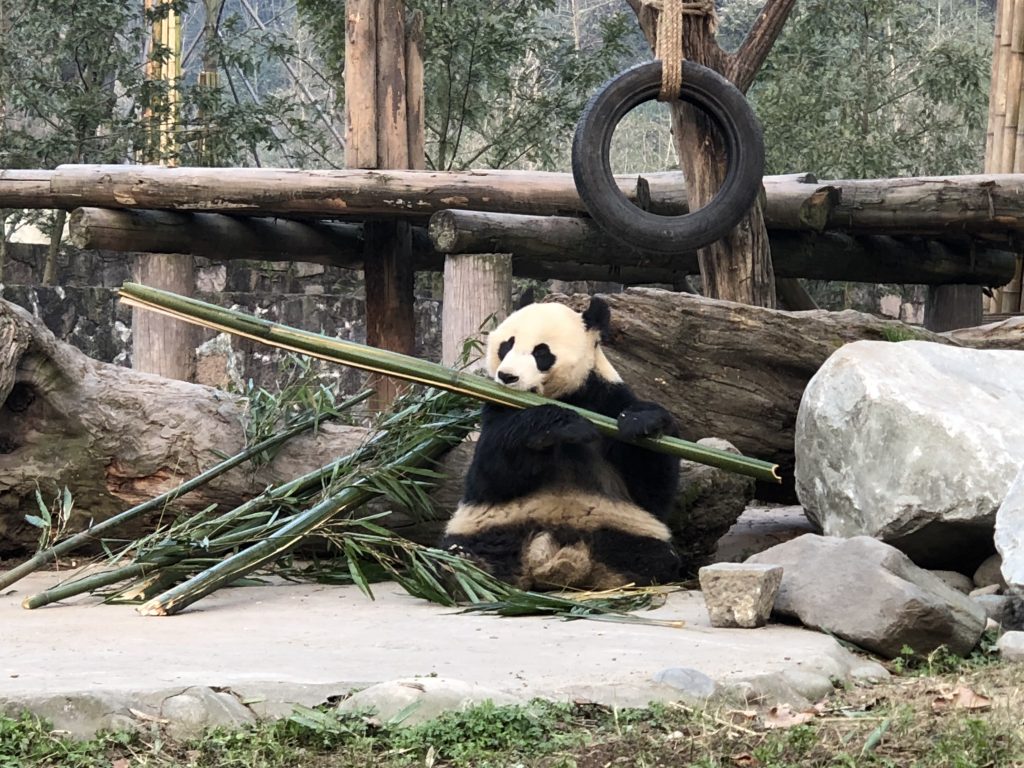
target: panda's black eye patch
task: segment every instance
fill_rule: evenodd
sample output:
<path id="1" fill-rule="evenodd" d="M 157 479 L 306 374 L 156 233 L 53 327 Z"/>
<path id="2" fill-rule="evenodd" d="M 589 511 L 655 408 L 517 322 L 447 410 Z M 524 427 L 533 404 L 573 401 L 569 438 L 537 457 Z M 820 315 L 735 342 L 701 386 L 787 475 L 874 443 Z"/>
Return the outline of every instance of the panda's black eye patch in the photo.
<path id="1" fill-rule="evenodd" d="M 515 343 L 515 337 L 513 336 L 500 344 L 498 348 L 498 353 L 499 359 L 503 359 L 513 347 Z"/>
<path id="2" fill-rule="evenodd" d="M 550 350 L 547 344 L 542 343 L 535 346 L 532 352 L 536 362 L 537 366 L 540 371 L 548 371 L 554 364 L 556 360 L 555 355 Z"/>

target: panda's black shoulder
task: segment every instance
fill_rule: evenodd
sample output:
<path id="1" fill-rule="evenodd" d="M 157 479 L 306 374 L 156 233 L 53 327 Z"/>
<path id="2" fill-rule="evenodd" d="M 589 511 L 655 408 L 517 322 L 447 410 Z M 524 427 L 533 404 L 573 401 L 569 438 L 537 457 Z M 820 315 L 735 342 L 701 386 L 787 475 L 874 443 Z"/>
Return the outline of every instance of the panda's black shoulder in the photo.
<path id="1" fill-rule="evenodd" d="M 573 393 L 561 398 L 566 403 L 600 413 L 607 416 L 615 417 L 625 408 L 638 400 L 630 388 L 623 381 L 610 381 L 602 377 L 593 370 L 588 377 L 583 387 Z"/>

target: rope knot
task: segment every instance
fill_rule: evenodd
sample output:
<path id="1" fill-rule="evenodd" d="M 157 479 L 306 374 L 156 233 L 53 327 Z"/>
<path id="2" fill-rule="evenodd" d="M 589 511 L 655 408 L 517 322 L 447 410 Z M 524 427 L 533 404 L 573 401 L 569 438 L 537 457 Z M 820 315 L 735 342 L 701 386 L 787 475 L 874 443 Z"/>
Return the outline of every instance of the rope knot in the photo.
<path id="1" fill-rule="evenodd" d="M 656 34 L 655 57 L 662 61 L 662 80 L 658 100 L 663 101 L 673 101 L 678 99 L 682 86 L 682 68 L 684 57 L 682 38 L 684 16 L 715 15 L 715 0 L 643 0 L 643 4 L 658 11 Z"/>

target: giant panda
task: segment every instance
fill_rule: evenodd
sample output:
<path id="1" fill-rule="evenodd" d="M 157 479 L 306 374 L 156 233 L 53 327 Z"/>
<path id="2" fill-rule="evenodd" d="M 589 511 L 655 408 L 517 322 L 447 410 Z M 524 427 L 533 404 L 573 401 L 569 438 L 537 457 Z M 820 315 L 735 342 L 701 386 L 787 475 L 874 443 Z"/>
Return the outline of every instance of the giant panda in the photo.
<path id="1" fill-rule="evenodd" d="M 601 435 L 591 423 L 572 410 L 553 404 L 521 409 L 486 403 L 483 410 L 480 435 L 465 482 L 463 497 L 447 526 L 440 546 L 469 558 L 497 578 L 524 589 L 580 588 L 607 589 L 629 584 L 646 585 L 674 580 L 681 566 L 665 521 L 680 482 L 678 459 Z M 609 305 L 596 296 L 582 314 L 558 303 L 529 304 L 512 313 L 487 337 L 486 358 L 487 373 L 508 388 L 532 392 L 616 418 L 621 434 L 628 439 L 678 434 L 673 416 L 658 404 L 638 400 L 605 356 L 600 343 L 611 327 Z"/>

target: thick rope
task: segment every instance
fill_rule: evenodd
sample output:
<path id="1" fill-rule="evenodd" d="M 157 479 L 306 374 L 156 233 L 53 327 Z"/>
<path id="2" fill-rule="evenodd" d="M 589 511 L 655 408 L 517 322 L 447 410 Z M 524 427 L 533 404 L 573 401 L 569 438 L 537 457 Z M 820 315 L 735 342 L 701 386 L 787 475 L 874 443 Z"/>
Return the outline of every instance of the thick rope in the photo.
<path id="1" fill-rule="evenodd" d="M 656 36 L 655 56 L 662 61 L 662 81 L 658 99 L 662 101 L 678 100 L 682 85 L 682 68 L 684 57 L 682 41 L 683 19 L 685 15 L 713 15 L 715 11 L 714 0 L 643 0 L 644 4 L 656 9 L 658 13 Z"/>

